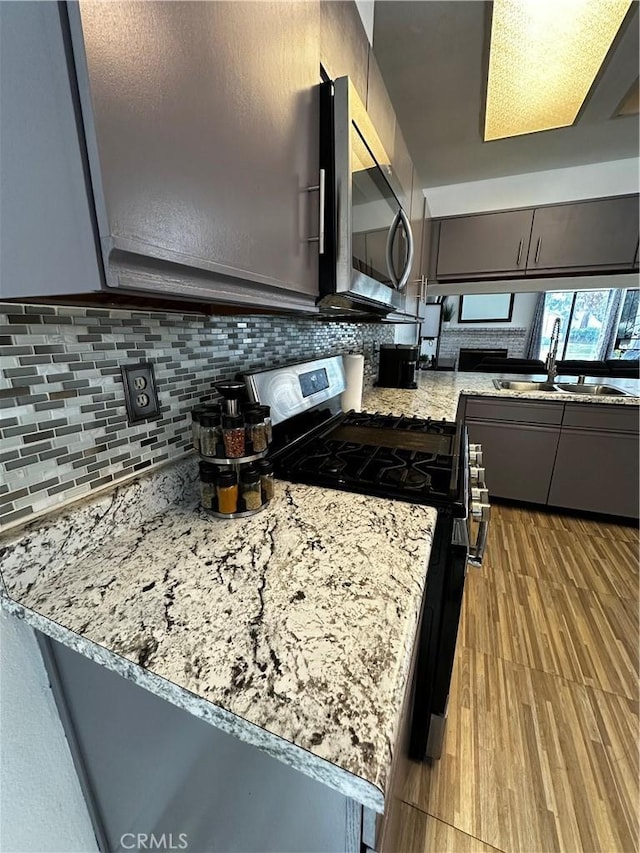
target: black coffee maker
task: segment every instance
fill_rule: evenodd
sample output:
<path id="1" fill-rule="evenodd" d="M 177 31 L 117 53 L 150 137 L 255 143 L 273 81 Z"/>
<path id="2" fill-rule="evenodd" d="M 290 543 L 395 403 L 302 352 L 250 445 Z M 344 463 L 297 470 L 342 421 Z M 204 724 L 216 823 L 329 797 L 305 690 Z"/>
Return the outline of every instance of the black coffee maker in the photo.
<path id="1" fill-rule="evenodd" d="M 407 389 L 417 389 L 416 374 L 418 358 L 418 346 L 395 344 L 382 344 L 379 353 L 379 370 L 377 386 Z"/>

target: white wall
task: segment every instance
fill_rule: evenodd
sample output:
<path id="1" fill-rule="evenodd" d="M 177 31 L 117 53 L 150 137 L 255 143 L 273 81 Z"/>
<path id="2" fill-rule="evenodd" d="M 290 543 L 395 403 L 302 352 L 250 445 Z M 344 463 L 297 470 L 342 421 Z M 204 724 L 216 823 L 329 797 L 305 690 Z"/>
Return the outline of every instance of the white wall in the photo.
<path id="1" fill-rule="evenodd" d="M 374 0 L 355 0 L 358 11 L 362 20 L 363 25 L 370 44 L 373 45 L 374 19 L 374 13 L 375 9 L 374 4 Z"/>
<path id="2" fill-rule="evenodd" d="M 57 711 L 33 630 L 15 617 L 0 612 L 0 724 L 2 735 L 2 748 L 0 754 L 0 849 L 5 853 L 90 853 L 98 849 L 63 729 Z"/>
<path id="3" fill-rule="evenodd" d="M 602 197 L 638 193 L 640 188 L 640 158 L 619 160 L 568 168 L 535 172 L 493 179 L 423 189 L 433 218 L 520 207 L 527 207 Z"/>

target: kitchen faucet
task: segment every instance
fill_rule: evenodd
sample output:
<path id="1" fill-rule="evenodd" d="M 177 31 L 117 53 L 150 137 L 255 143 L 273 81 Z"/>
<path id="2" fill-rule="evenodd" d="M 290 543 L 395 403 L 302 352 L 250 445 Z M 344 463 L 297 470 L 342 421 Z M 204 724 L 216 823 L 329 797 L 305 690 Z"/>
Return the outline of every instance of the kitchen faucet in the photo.
<path id="1" fill-rule="evenodd" d="M 560 326 L 561 322 L 558 316 L 554 321 L 550 342 L 550 346 L 545 365 L 547 372 L 547 384 L 553 384 L 554 381 L 557 374 L 556 363 L 556 359 L 560 338 Z"/>

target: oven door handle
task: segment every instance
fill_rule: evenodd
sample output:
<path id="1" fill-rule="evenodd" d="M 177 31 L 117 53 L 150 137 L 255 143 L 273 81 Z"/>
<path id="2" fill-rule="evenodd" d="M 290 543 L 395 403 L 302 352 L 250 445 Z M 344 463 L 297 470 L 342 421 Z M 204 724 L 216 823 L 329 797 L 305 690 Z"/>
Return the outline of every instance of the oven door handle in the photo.
<path id="1" fill-rule="evenodd" d="M 489 504 L 472 502 L 471 518 L 479 522 L 478 531 L 475 544 L 469 547 L 468 564 L 478 568 L 482 566 L 488 538 L 489 528 L 491 513 L 491 508 Z"/>

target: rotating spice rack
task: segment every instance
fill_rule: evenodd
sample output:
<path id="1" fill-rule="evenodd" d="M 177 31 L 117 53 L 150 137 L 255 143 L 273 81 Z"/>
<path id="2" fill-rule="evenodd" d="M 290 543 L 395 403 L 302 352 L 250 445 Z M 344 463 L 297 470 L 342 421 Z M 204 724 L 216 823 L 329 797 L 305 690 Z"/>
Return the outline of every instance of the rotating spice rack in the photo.
<path id="1" fill-rule="evenodd" d="M 256 493 L 261 505 L 247 509 L 231 512 L 224 512 L 205 505 L 204 495 L 208 485 L 213 494 L 209 496 L 209 502 L 221 502 L 220 487 L 220 480 L 225 474 L 218 474 L 217 481 L 203 479 L 202 467 L 200 473 L 202 496 L 201 507 L 206 512 L 218 518 L 226 519 L 245 518 L 261 512 L 269 506 L 273 493 L 273 475 L 258 472 L 257 488 L 248 489 L 249 493 Z M 268 446 L 263 450 L 239 457 L 203 454 L 198 446 L 200 461 L 220 469 L 234 469 L 235 480 L 230 479 L 228 489 L 236 489 L 235 502 L 245 504 L 245 496 L 241 488 L 243 471 L 251 464 L 267 457 L 269 450 Z M 238 416 L 238 398 L 244 387 L 241 383 L 224 382 L 216 385 L 224 400 L 225 415 L 230 416 Z M 269 497 L 262 502 L 264 480 L 265 476 L 270 481 Z M 202 441 L 199 436 L 198 444 Z M 223 484 L 222 489 L 226 488 Z"/>

